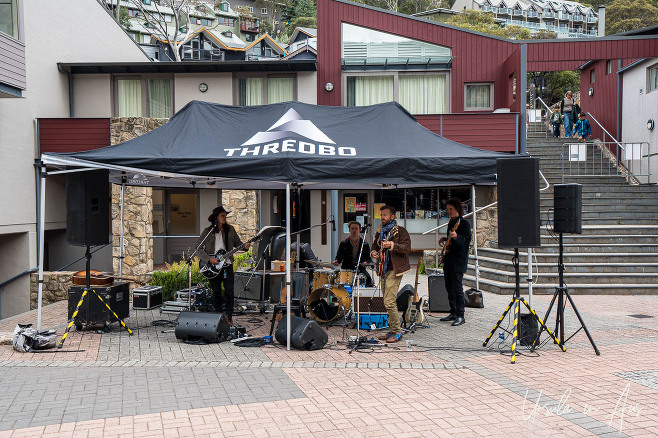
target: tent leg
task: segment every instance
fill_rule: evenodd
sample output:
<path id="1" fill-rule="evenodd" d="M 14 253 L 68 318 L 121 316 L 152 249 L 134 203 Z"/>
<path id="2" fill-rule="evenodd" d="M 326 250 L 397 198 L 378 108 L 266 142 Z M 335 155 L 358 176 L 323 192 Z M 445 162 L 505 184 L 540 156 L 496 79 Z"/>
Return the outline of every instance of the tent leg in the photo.
<path id="1" fill-rule="evenodd" d="M 40 183 L 39 192 L 40 212 L 38 220 L 39 249 L 38 254 L 38 292 L 37 303 L 38 307 L 37 314 L 37 332 L 41 332 L 42 306 L 43 287 L 44 269 L 44 252 L 45 202 L 46 171 L 45 167 L 41 167 L 40 172 Z"/>
<path id="2" fill-rule="evenodd" d="M 532 308 L 532 304 L 533 292 L 532 290 L 533 282 L 532 257 L 533 257 L 532 248 L 528 248 L 527 251 L 528 274 L 527 279 L 529 299 L 529 303 L 528 303 Z"/>
<path id="3" fill-rule="evenodd" d="M 120 195 L 120 234 L 119 269 L 119 277 L 123 277 L 123 271 L 124 249 L 124 205 L 125 185 L 122 180 Z"/>
<path id="4" fill-rule="evenodd" d="M 290 212 L 291 208 L 290 202 L 291 200 L 290 186 L 291 187 L 290 183 L 286 183 L 286 257 L 285 261 L 286 273 L 285 275 L 286 279 L 286 327 L 287 331 L 286 336 L 286 347 L 287 351 L 290 351 L 291 339 L 291 320 L 290 316 L 292 295 L 291 297 L 291 268 L 290 264 L 291 250 L 291 216 Z"/>
<path id="5" fill-rule="evenodd" d="M 479 265 L 477 249 L 478 242 L 477 241 L 477 222 L 476 218 L 475 185 L 471 185 L 471 194 L 473 217 L 472 216 L 473 230 L 473 239 L 474 257 L 475 279 L 475 289 L 479 291 Z"/>

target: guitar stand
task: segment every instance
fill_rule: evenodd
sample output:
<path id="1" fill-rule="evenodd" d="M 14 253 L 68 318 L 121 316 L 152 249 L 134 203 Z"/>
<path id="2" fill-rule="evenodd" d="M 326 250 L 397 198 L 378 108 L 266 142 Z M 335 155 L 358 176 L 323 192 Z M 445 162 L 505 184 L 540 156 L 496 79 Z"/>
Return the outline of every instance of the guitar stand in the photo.
<path id="1" fill-rule="evenodd" d="M 486 347 L 488 343 L 512 307 L 514 307 L 514 320 L 513 331 L 512 350 L 511 363 L 515 363 L 516 355 L 516 349 L 518 336 L 519 314 L 521 303 L 528 309 L 533 317 L 539 324 L 553 339 L 563 351 L 567 351 L 564 346 L 548 328 L 535 312 L 520 294 L 520 281 L 519 258 L 519 252 L 518 248 L 515 248 L 514 256 L 512 260 L 515 268 L 516 285 L 515 289 L 515 293 L 511 301 L 492 330 L 487 337 L 482 346 Z"/>

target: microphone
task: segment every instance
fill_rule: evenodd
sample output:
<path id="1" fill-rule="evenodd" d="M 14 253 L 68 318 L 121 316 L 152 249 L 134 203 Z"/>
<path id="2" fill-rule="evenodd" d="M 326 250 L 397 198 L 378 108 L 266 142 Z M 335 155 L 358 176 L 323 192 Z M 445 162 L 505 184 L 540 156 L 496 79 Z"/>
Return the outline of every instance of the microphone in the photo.
<path id="1" fill-rule="evenodd" d="M 364 231 L 368 229 L 371 225 L 372 224 L 366 223 L 367 224 L 363 225 L 362 230 Z"/>

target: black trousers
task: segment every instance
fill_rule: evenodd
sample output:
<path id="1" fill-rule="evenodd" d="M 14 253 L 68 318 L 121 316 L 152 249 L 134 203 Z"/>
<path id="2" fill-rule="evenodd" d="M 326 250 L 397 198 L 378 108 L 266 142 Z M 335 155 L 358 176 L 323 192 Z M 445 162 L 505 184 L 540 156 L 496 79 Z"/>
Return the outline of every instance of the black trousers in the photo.
<path id="1" fill-rule="evenodd" d="M 234 279 L 233 266 L 229 265 L 224 267 L 224 268 L 217 277 L 209 280 L 212 291 L 213 303 L 216 312 L 224 312 L 229 315 L 233 315 L 234 299 Z M 222 296 L 222 285 L 225 293 Z"/>
<path id="2" fill-rule="evenodd" d="M 450 270 L 444 270 L 444 278 L 446 289 L 448 293 L 449 304 L 451 309 L 450 314 L 460 317 L 464 317 L 465 302 L 463 290 L 463 273 Z"/>

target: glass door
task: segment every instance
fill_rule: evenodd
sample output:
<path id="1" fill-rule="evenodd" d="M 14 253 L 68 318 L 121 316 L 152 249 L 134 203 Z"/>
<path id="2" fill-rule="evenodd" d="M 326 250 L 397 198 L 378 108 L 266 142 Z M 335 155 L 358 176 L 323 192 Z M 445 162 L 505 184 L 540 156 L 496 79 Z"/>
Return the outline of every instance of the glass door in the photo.
<path id="1" fill-rule="evenodd" d="M 169 190 L 153 189 L 153 221 L 154 247 L 154 261 L 157 265 L 159 261 L 170 263 L 181 260 L 195 249 L 195 243 L 199 235 L 199 195 L 197 191 L 189 190 Z"/>
<path id="2" fill-rule="evenodd" d="M 368 223 L 372 224 L 373 220 L 372 211 L 370 204 L 370 191 L 351 191 L 342 193 L 342 204 L 338 206 L 342 211 L 342 221 L 337 222 L 339 241 L 345 239 L 349 236 L 349 229 L 348 225 L 350 221 L 358 221 L 362 226 Z M 370 244 L 372 241 L 372 229 L 369 229 L 366 238 Z"/>

